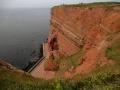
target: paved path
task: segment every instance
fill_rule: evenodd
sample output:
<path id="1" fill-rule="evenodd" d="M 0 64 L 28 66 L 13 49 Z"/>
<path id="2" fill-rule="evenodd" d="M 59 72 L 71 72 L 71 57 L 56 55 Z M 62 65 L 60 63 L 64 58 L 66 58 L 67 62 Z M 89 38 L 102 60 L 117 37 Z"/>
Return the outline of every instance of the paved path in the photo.
<path id="1" fill-rule="evenodd" d="M 42 78 L 49 79 L 54 78 L 54 76 L 55 72 L 51 71 L 45 71 L 44 68 L 44 61 L 45 59 L 40 63 L 39 63 L 37 67 L 30 73 L 33 77 Z M 45 43 L 45 48 L 44 46 L 45 54 L 45 58 L 50 58 L 49 57 L 49 53 L 50 55 L 47 45 L 47 43 Z"/>

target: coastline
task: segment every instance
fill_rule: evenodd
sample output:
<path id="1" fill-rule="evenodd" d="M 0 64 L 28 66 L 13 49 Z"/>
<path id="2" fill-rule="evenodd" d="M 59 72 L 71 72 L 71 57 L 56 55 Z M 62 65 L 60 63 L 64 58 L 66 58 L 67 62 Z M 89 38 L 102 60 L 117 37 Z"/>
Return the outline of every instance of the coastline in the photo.
<path id="1" fill-rule="evenodd" d="M 55 72 L 53 71 L 45 71 L 44 68 L 44 63 L 45 59 L 48 59 L 49 57 L 50 52 L 49 51 L 47 45 L 49 44 L 45 43 L 44 44 L 44 54 L 45 58 L 31 71 L 30 74 L 31 75 L 34 77 L 39 78 L 49 79 L 54 78 Z"/>
<path id="2" fill-rule="evenodd" d="M 43 51 L 42 49 L 43 53 L 42 51 L 42 56 L 30 69 L 26 72 L 28 73 L 32 72 L 38 65 L 41 61 L 42 62 L 45 57 L 45 53 L 44 46 L 44 42 L 42 45 Z"/>
<path id="3" fill-rule="evenodd" d="M 30 61 L 29 60 L 28 65 L 25 66 L 21 69 L 26 72 L 28 72 L 32 67 L 33 69 L 33 66 L 37 65 L 35 64 L 39 62 L 42 57 L 43 59 L 43 45 L 44 47 L 43 43 L 40 48 L 39 57 L 38 55 L 39 58 L 34 61 Z"/>

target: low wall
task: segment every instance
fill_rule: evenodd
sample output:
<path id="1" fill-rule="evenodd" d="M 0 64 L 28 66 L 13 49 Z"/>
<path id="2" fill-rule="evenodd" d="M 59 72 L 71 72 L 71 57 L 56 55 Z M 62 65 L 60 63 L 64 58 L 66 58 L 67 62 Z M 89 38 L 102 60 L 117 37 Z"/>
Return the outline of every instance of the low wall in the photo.
<path id="1" fill-rule="evenodd" d="M 39 61 L 31 68 L 29 69 L 27 73 L 31 73 L 38 65 L 45 57 L 45 46 L 43 42 L 43 55 Z"/>

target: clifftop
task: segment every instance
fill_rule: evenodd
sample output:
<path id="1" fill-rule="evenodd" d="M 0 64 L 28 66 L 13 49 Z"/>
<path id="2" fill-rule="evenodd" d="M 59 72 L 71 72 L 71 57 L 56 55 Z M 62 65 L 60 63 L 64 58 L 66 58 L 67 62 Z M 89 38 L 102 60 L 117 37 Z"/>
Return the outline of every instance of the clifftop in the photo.
<path id="1" fill-rule="evenodd" d="M 93 3 L 84 3 L 74 4 L 64 5 L 67 7 L 84 7 L 97 6 L 105 6 L 109 7 L 110 6 L 114 7 L 115 6 L 119 6 L 120 4 L 120 2 L 95 2 Z"/>

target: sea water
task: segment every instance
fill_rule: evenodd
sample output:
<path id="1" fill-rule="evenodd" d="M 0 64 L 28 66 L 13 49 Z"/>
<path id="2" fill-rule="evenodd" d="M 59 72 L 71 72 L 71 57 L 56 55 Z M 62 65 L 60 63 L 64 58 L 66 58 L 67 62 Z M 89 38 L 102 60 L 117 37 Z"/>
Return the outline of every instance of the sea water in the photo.
<path id="1" fill-rule="evenodd" d="M 45 42 L 48 36 L 49 30 L 49 25 L 50 13 L 50 9 L 48 8 L 37 9 L 39 8 L 35 9 L 1 9 L 0 12 L 0 58 L 1 58 L 6 61 L 10 63 L 16 67 L 17 67 L 20 69 L 24 67 L 29 61 L 33 61 L 39 58 L 40 48 L 42 43 Z"/>

